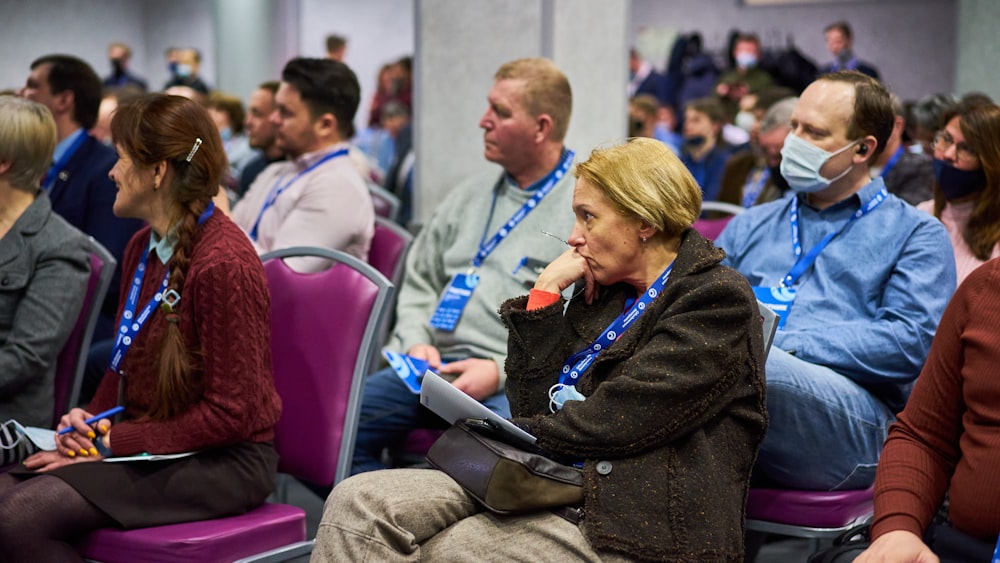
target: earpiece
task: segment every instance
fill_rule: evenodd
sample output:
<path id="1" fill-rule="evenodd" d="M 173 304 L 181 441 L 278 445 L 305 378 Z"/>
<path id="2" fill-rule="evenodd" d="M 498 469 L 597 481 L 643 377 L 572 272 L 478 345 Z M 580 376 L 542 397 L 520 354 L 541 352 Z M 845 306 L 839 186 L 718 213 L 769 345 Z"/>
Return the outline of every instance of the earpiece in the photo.
<path id="1" fill-rule="evenodd" d="M 863 144 L 861 145 L 860 145 L 857 151 L 858 155 L 863 155 L 867 154 L 868 150 L 869 150 L 867 145 Z"/>

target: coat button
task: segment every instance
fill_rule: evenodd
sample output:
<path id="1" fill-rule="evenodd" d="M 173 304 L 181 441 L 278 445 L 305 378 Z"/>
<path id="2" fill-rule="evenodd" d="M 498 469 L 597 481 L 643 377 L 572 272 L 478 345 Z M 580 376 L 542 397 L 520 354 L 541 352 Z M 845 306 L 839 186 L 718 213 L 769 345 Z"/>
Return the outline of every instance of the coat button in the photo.
<path id="1" fill-rule="evenodd" d="M 5 277 L 0 281 L 0 285 L 7 286 L 9 283 L 9 278 Z"/>
<path id="2" fill-rule="evenodd" d="M 601 475 L 607 475 L 611 473 L 613 466 L 611 462 L 607 461 L 601 461 L 597 463 L 596 468 L 597 473 Z"/>

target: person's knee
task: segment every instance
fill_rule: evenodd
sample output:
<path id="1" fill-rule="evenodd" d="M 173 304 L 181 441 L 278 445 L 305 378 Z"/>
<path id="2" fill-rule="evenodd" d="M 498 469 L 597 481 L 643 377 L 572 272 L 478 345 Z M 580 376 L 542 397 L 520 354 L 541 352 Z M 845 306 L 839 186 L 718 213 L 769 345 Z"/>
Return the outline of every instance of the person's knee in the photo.
<path id="1" fill-rule="evenodd" d="M 345 517 L 349 514 L 356 514 L 364 506 L 371 510 L 377 510 L 385 505 L 385 501 L 379 493 L 380 489 L 380 476 L 378 471 L 372 471 L 351 476 L 337 484 L 327 497 L 324 508 L 324 520 L 330 517 L 334 517 L 340 519 Z"/>

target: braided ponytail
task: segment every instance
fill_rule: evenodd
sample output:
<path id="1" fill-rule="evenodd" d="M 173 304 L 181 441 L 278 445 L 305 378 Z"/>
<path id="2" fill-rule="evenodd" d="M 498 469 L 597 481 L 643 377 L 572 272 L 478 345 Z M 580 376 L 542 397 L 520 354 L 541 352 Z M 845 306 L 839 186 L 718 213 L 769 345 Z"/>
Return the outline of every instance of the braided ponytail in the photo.
<path id="1" fill-rule="evenodd" d="M 201 395 L 200 350 L 189 350 L 184 341 L 180 326 L 179 313 L 168 305 L 162 311 L 167 321 L 167 330 L 161 342 L 158 356 L 159 374 L 157 382 L 157 391 L 148 416 L 153 420 L 166 420 L 182 412 Z M 169 262 L 169 282 L 165 293 L 171 290 L 182 296 L 192 250 L 199 228 L 197 219 L 207 206 L 201 201 L 188 206 L 175 232 L 177 239 L 172 257 Z"/>

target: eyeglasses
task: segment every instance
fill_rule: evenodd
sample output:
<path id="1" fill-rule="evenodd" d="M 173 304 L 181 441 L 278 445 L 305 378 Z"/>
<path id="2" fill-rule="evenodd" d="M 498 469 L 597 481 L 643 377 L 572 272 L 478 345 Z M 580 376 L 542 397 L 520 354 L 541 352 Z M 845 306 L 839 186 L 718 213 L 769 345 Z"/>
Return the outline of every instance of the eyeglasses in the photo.
<path id="1" fill-rule="evenodd" d="M 936 133 L 934 139 L 934 149 L 942 152 L 946 151 L 954 145 L 955 147 L 956 160 L 958 160 L 970 163 L 978 159 L 978 154 L 964 142 L 956 143 L 951 135 L 947 131 L 941 130 Z"/>

